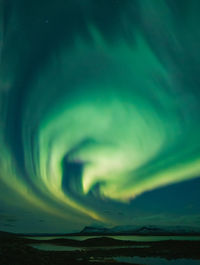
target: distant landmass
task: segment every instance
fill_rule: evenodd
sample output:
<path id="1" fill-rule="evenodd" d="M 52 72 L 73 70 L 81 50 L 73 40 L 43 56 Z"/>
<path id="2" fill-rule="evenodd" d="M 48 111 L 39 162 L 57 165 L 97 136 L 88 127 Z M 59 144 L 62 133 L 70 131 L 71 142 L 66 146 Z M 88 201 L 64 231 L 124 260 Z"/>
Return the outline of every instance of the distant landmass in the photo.
<path id="1" fill-rule="evenodd" d="M 200 228 L 198 227 L 177 226 L 156 226 L 150 225 L 152 226 L 118 226 L 111 228 L 97 227 L 87 226 L 79 233 L 77 234 L 82 235 L 200 235 Z"/>
<path id="2" fill-rule="evenodd" d="M 194 235 L 200 236 L 200 227 L 178 226 L 155 226 L 151 225 L 147 226 L 131 226 L 127 225 L 129 226 L 118 226 L 110 228 L 101 227 L 89 226 L 84 227 L 80 232 L 72 233 L 25 233 L 27 234 L 18 233 L 17 235 L 39 236 L 93 236 L 124 235 L 143 235 L 148 236 L 161 235 L 165 236 L 174 235 L 191 235 L 196 236 Z"/>

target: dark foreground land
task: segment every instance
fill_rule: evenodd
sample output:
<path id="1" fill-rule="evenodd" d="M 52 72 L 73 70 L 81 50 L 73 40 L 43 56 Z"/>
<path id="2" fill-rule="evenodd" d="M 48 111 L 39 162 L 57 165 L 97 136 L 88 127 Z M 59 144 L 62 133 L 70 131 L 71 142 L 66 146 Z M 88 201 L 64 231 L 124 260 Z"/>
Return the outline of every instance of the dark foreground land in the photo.
<path id="1" fill-rule="evenodd" d="M 171 240 L 159 242 L 139 242 L 123 241 L 105 237 L 89 239 L 82 241 L 63 239 L 56 239 L 47 241 L 37 240 L 38 243 L 45 243 L 62 246 L 84 247 L 82 250 L 68 251 L 44 251 L 35 249 L 29 245 L 35 243 L 35 240 L 22 238 L 9 233 L 0 232 L 0 264 L 3 265 L 74 265 L 95 264 L 99 265 L 114 264 L 122 265 L 127 263 L 114 262 L 113 257 L 120 256 L 126 256 L 131 257 L 135 256 L 146 257 L 159 257 L 169 259 L 176 259 L 180 258 L 191 259 L 196 259 L 200 261 L 200 241 L 173 241 Z M 115 248 L 105 248 L 109 246 Z"/>

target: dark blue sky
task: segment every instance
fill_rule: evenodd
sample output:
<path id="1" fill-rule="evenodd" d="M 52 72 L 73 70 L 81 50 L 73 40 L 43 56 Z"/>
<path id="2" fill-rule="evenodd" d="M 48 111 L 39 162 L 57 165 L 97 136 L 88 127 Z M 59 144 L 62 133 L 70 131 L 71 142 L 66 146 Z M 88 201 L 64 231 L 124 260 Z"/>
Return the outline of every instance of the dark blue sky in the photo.
<path id="1" fill-rule="evenodd" d="M 198 53 L 200 46 L 200 2 L 196 0 L 187 1 L 169 0 L 84 0 L 43 0 L 2 0 L 0 6 L 0 229 L 17 232 L 67 232 L 80 230 L 87 225 L 100 225 L 109 227 L 119 225 L 173 225 L 200 226 L 200 88 L 200 57 Z"/>

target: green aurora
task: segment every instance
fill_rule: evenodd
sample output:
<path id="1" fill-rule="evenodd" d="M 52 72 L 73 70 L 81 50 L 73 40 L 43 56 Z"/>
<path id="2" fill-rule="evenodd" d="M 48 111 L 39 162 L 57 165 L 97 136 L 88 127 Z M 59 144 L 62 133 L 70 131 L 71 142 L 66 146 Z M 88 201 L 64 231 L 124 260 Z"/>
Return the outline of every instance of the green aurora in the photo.
<path id="1" fill-rule="evenodd" d="M 121 224 L 115 215 L 108 215 L 105 211 L 107 202 L 114 207 L 132 202 L 136 198 L 144 193 L 167 185 L 192 179 L 200 176 L 200 58 L 198 54 L 200 43 L 199 24 L 200 1 L 170 1 L 104 0 L 71 1 L 7 0 L 1 1 L 0 34 L 0 159 L 0 183 L 1 188 L 0 200 L 9 205 L 13 203 L 13 198 L 21 198 L 22 204 L 33 208 L 66 221 L 74 227 L 94 222 L 110 225 Z M 8 189 L 13 196 L 6 196 Z"/>

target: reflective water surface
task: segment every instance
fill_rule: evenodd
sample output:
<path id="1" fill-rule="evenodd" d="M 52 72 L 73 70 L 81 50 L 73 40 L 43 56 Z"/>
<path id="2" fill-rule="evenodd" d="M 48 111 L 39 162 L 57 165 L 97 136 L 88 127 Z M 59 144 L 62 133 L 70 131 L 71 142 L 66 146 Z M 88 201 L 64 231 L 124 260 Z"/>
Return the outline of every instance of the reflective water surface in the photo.
<path id="1" fill-rule="evenodd" d="M 186 259 L 182 259 L 168 260 L 163 258 L 159 258 L 155 257 L 156 258 L 148 257 L 144 257 L 146 258 L 140 257 L 115 257 L 114 260 L 120 262 L 133 263 L 149 265 L 200 265 L 200 260 Z"/>
<path id="2" fill-rule="evenodd" d="M 74 251 L 78 250 L 85 251 L 99 249 L 107 250 L 111 249 L 126 248 L 146 248 L 151 247 L 146 245 L 142 246 L 113 246 L 91 247 L 77 247 L 67 246 L 57 245 L 46 243 L 40 243 L 36 244 L 31 244 L 29 245 L 37 249 L 47 251 Z"/>
<path id="3" fill-rule="evenodd" d="M 121 235 L 119 236 L 105 236 L 107 237 L 116 239 L 121 240 L 125 240 L 141 242 L 146 242 L 172 240 L 200 240 L 200 236 L 144 236 L 138 235 L 140 236 L 130 235 L 131 236 L 125 235 Z M 103 235 L 99 236 L 55 236 L 37 237 L 25 237 L 28 238 L 38 240 L 44 240 L 61 239 L 65 239 L 82 240 L 86 240 L 86 239 L 102 237 Z"/>

